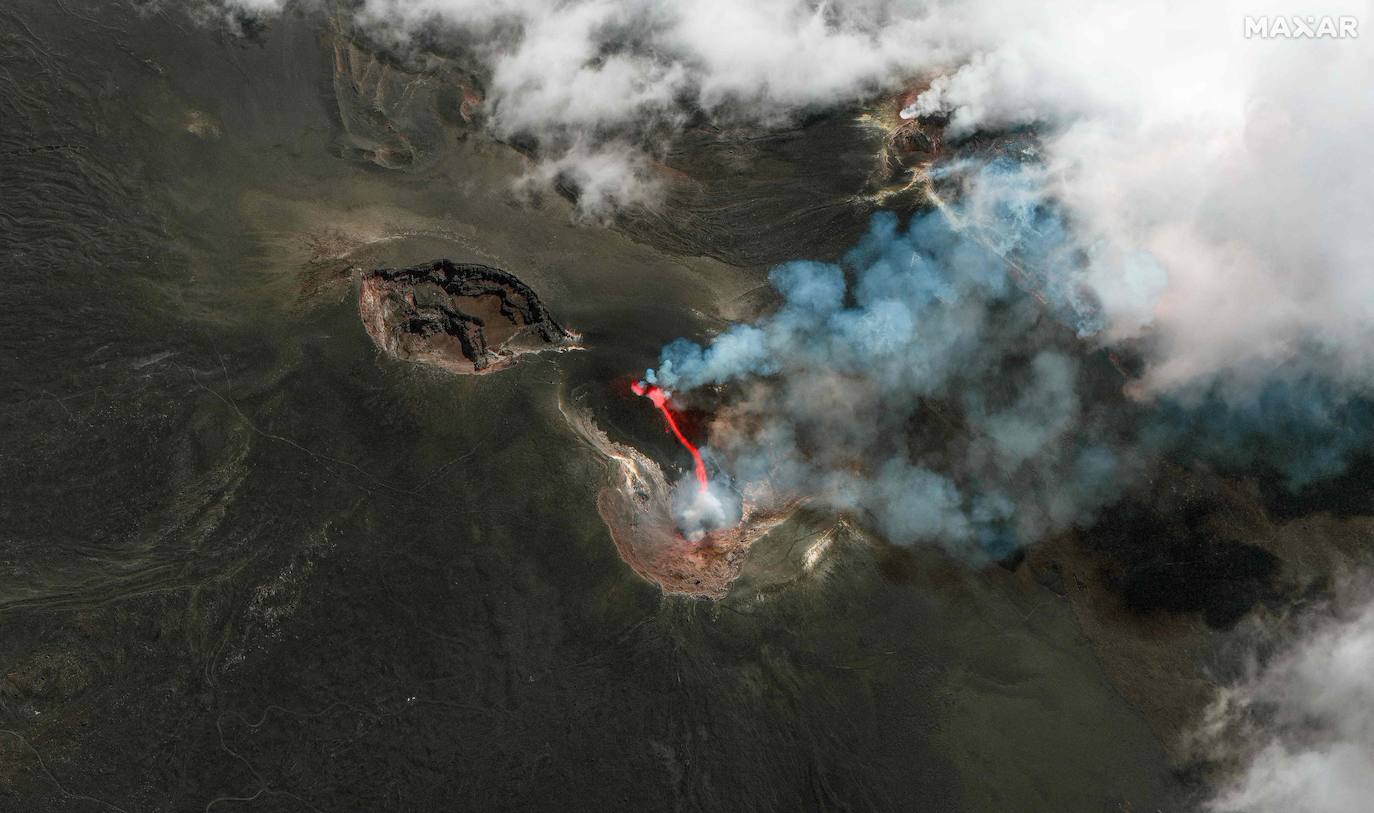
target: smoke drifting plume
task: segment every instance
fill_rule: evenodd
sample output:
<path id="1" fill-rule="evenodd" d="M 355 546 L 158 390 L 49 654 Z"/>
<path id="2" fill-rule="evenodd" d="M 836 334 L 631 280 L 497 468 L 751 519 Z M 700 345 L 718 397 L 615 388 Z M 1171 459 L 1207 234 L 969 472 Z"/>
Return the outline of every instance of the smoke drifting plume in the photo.
<path id="1" fill-rule="evenodd" d="M 988 246 L 965 227 L 971 211 L 935 211 L 900 225 L 895 215 L 878 215 L 867 237 L 837 265 L 798 260 L 775 269 L 770 278 L 784 300 L 778 312 L 756 324 L 733 327 L 705 347 L 683 340 L 666 347 L 652 379 L 670 390 L 686 393 L 720 384 L 733 394 L 712 425 L 711 450 L 743 486 L 765 483 L 782 499 L 803 495 L 838 511 L 856 512 L 894 542 L 932 541 L 972 553 L 1005 554 L 1019 544 L 1086 518 L 1101 502 L 1114 496 L 1123 465 L 1113 420 L 1079 396 L 1083 345 L 1071 324 L 1092 322 L 1093 313 L 1066 289 L 1059 300 L 1042 303 L 1016 286 L 1011 263 L 1040 265 L 1060 255 L 1064 233 L 1054 209 L 1028 192 L 1015 196 L 1016 205 L 979 213 L 996 218 L 1003 244 Z M 985 167 L 968 182 L 971 196 L 1024 184 L 1035 174 L 1006 159 Z"/>
<path id="2" fill-rule="evenodd" d="M 1047 196 L 1041 161 L 1024 156 L 959 164 L 963 178 L 951 202 L 902 226 L 893 214 L 878 214 L 867 237 L 837 265 L 800 261 L 779 266 L 770 277 L 784 303 L 776 313 L 754 324 L 736 325 L 703 346 L 682 339 L 665 347 L 651 380 L 690 399 L 696 391 L 720 390 L 725 403 L 711 427 L 710 451 L 742 489 L 765 483 L 782 498 L 812 498 L 837 511 L 858 513 L 894 543 L 932 541 L 972 555 L 1001 554 L 1060 529 L 1087 522 L 1157 459 L 1193 459 L 1262 475 L 1274 474 L 1295 489 L 1342 472 L 1350 455 L 1363 452 L 1374 433 L 1374 410 L 1361 382 L 1332 375 L 1321 354 L 1295 355 L 1292 365 L 1247 378 L 1243 387 L 1218 370 L 1211 379 L 1168 391 L 1145 390 L 1106 360 L 1110 318 L 1085 275 L 1093 260 L 1057 199 Z"/>

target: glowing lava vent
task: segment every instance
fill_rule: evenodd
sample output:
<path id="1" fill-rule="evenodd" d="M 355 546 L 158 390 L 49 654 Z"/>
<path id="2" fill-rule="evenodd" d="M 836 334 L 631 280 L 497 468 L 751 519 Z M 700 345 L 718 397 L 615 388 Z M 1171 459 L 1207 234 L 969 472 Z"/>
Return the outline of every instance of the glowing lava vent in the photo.
<path id="1" fill-rule="evenodd" d="M 662 388 L 642 381 L 635 381 L 630 387 L 636 395 L 647 397 L 663 414 L 671 430 L 678 440 L 693 456 L 695 471 L 701 491 L 708 491 L 709 480 L 703 459 L 697 447 L 688 440 L 679 427 L 677 422 L 667 403 L 668 395 Z"/>

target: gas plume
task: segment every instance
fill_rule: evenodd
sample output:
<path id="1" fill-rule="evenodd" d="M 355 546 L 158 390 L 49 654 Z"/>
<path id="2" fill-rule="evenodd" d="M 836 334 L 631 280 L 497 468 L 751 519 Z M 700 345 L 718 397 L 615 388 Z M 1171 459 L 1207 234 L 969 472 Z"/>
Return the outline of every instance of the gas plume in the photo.
<path id="1" fill-rule="evenodd" d="M 837 265 L 800 260 L 780 266 L 769 277 L 783 300 L 777 311 L 759 322 L 732 327 L 704 346 L 680 339 L 667 347 L 646 380 L 689 399 L 697 391 L 722 388 L 725 405 L 711 425 L 710 451 L 743 487 L 765 482 L 777 495 L 804 496 L 835 510 L 859 514 L 895 543 L 930 541 L 973 555 L 1003 555 L 1018 545 L 1085 518 L 1115 491 L 1123 470 L 1132 468 L 1115 415 L 1081 397 L 1085 346 L 1075 326 L 1093 322 L 1095 312 L 1068 289 L 1047 288 L 1038 300 L 1018 287 L 1008 269 L 1042 263 L 1064 251 L 1054 210 L 1042 203 L 1034 213 L 1005 207 L 997 211 L 1003 243 L 990 247 L 962 226 L 973 218 L 972 210 L 937 210 L 902 224 L 891 214 L 875 216 L 869 234 Z M 979 170 L 969 189 L 1010 188 L 1024 172 L 1016 162 L 998 161 Z"/>

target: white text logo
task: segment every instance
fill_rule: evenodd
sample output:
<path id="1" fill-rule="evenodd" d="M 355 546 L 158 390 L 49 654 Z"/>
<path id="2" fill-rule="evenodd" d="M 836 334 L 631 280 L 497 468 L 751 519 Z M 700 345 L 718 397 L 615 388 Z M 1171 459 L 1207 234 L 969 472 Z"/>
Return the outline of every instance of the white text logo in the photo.
<path id="1" fill-rule="evenodd" d="M 1358 18 L 1351 16 L 1310 16 L 1246 16 L 1244 20 L 1244 34 L 1246 38 L 1279 39 L 1353 39 L 1358 37 Z"/>

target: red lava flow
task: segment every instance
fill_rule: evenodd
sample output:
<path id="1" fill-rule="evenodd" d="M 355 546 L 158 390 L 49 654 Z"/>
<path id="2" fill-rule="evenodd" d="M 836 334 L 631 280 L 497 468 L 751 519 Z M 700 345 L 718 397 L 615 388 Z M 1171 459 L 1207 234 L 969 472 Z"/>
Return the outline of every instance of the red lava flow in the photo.
<path id="1" fill-rule="evenodd" d="M 678 440 L 692 455 L 694 462 L 696 476 L 699 482 L 700 489 L 703 493 L 707 491 L 709 480 L 703 459 L 697 447 L 690 442 L 681 431 L 674 416 L 667 406 L 667 393 L 661 388 L 655 385 L 647 384 L 643 381 L 635 381 L 631 386 L 632 391 L 637 395 L 647 397 L 662 413 L 666 419 L 669 426 Z"/>

